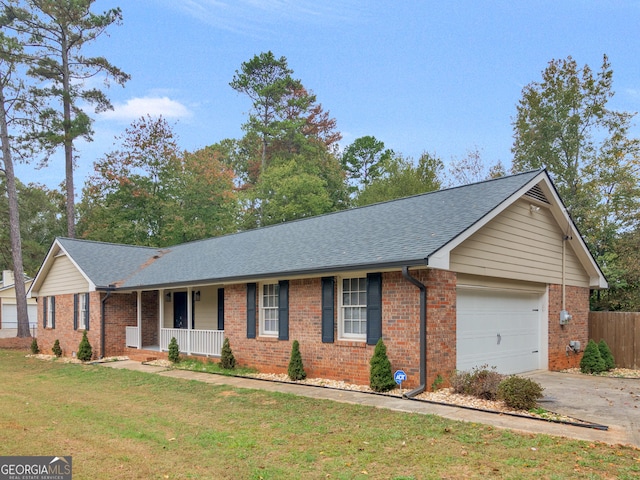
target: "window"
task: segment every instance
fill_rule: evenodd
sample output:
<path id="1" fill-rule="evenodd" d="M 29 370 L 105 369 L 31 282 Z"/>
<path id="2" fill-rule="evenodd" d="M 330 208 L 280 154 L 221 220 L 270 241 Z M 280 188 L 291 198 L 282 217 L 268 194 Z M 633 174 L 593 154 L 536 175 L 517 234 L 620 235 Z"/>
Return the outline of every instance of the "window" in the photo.
<path id="1" fill-rule="evenodd" d="M 364 276 L 359 278 L 343 278 L 340 284 L 341 290 L 339 297 L 340 299 L 340 315 L 339 330 L 341 338 L 362 340 L 366 339 L 367 327 L 367 280 Z"/>
<path id="2" fill-rule="evenodd" d="M 274 336 L 279 334 L 279 285 L 277 284 L 263 284 L 262 286 L 260 300 L 260 334 L 267 336 Z"/>
<path id="3" fill-rule="evenodd" d="M 74 294 L 74 315 L 73 319 L 74 321 L 74 330 L 89 330 L 89 293 L 85 293 L 81 294 Z"/>
<path id="4" fill-rule="evenodd" d="M 79 297 L 79 329 L 83 330 L 87 329 L 88 305 L 88 294 L 80 294 Z"/>
<path id="5" fill-rule="evenodd" d="M 43 306 L 43 328 L 55 328 L 55 297 L 51 296 L 49 297 L 44 297 Z"/>

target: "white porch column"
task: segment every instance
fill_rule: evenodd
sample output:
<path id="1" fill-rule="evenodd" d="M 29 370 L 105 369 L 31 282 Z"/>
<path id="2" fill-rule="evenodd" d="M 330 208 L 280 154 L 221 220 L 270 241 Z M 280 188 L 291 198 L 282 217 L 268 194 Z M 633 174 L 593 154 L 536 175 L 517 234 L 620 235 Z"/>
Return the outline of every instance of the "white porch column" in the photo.
<path id="1" fill-rule="evenodd" d="M 158 343 L 160 351 L 162 351 L 161 337 L 161 331 L 163 327 L 164 319 L 164 310 L 165 298 L 164 300 L 165 290 L 163 289 L 159 290 L 158 319 Z"/>
<path id="2" fill-rule="evenodd" d="M 142 291 L 137 291 L 137 317 L 138 339 L 138 344 L 137 348 L 140 350 L 142 347 L 142 326 L 141 328 L 142 320 L 142 304 L 141 297 Z"/>
<path id="3" fill-rule="evenodd" d="M 193 313 L 192 310 L 192 292 L 191 287 L 187 287 L 187 321 L 188 325 L 187 340 L 187 354 L 191 356 L 191 352 L 192 318 Z"/>

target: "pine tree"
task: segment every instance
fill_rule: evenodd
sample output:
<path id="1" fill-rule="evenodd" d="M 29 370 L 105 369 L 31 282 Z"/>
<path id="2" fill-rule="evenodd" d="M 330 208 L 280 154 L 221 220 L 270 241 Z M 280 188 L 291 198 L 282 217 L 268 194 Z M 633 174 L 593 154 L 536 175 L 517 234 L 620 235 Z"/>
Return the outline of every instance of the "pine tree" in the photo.
<path id="1" fill-rule="evenodd" d="M 377 343 L 372 357 L 370 361 L 370 387 L 377 392 L 385 392 L 395 388 L 396 384 L 392 373 L 391 364 L 387 356 L 385 345 L 381 337 Z"/>
<path id="2" fill-rule="evenodd" d="M 598 345 L 598 348 L 602 358 L 605 363 L 606 371 L 609 371 L 615 368 L 615 361 L 612 353 L 608 345 L 604 339 L 601 339 Z"/>
<path id="3" fill-rule="evenodd" d="M 170 343 L 169 342 L 168 359 L 173 363 L 178 363 L 180 360 L 180 353 L 179 346 L 175 337 L 172 337 Z"/>
<path id="4" fill-rule="evenodd" d="M 56 357 L 61 357 L 62 355 L 62 350 L 60 346 L 60 343 L 58 339 L 56 339 L 52 348 L 52 351 Z"/>
<path id="5" fill-rule="evenodd" d="M 37 354 L 40 352 L 39 345 L 38 347 L 37 339 L 34 337 L 31 343 L 30 349 L 31 349 L 32 354 L 36 355 Z"/>
<path id="6" fill-rule="evenodd" d="M 224 369 L 234 369 L 235 367 L 236 361 L 231 349 L 229 339 L 225 337 L 221 353 L 221 357 L 220 366 Z"/>
<path id="7" fill-rule="evenodd" d="M 78 348 L 77 357 L 80 360 L 84 362 L 91 360 L 93 354 L 91 346 L 87 336 L 87 332 L 86 329 L 83 333 L 83 336 Z"/>
<path id="8" fill-rule="evenodd" d="M 602 358 L 597 344 L 591 339 L 588 343 L 583 354 L 580 364 L 580 368 L 582 373 L 590 374 L 595 373 L 600 373 L 606 370 L 605 362 Z"/>
<path id="9" fill-rule="evenodd" d="M 299 342 L 295 339 L 292 346 L 291 358 L 288 367 L 288 374 L 291 380 L 296 381 L 302 380 L 306 378 L 306 373 L 303 364 L 299 347 Z"/>

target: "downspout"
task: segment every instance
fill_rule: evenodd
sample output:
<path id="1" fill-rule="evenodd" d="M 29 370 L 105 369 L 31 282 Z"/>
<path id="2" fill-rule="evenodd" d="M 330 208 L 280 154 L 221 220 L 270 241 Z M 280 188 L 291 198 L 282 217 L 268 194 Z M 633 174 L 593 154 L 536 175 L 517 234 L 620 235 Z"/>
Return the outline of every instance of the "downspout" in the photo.
<path id="1" fill-rule="evenodd" d="M 100 359 L 104 358 L 105 348 L 105 304 L 106 300 L 110 297 L 112 290 L 111 285 L 110 288 L 106 290 L 106 294 L 101 302 L 101 325 L 100 329 L 101 333 L 100 348 L 101 356 L 100 354 Z"/>
<path id="2" fill-rule="evenodd" d="M 420 381 L 420 385 L 416 388 L 404 394 L 405 397 L 410 398 L 419 394 L 426 390 L 426 336 L 427 332 L 426 323 L 426 302 L 427 304 L 426 286 L 418 280 L 410 275 L 408 266 L 403 266 L 402 271 L 403 277 L 408 281 L 420 289 L 420 364 L 419 369 Z"/>

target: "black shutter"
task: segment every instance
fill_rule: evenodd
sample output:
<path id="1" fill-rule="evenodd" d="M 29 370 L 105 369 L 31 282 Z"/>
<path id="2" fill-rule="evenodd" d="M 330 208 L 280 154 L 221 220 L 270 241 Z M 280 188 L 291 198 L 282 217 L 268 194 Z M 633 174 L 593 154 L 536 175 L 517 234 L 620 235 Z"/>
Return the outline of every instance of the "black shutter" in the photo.
<path id="1" fill-rule="evenodd" d="M 55 296 L 52 296 L 51 299 L 51 313 L 50 311 L 51 327 L 53 329 L 55 329 Z"/>
<path id="2" fill-rule="evenodd" d="M 73 318 L 74 324 L 74 330 L 78 330 L 78 294 L 74 294 L 74 314 Z"/>
<path id="3" fill-rule="evenodd" d="M 322 343 L 334 343 L 335 315 L 335 282 L 334 277 L 322 277 L 322 298 L 321 302 L 322 314 Z"/>
<path id="4" fill-rule="evenodd" d="M 43 328 L 46 328 L 47 326 L 47 309 L 48 297 L 43 297 Z"/>
<path id="5" fill-rule="evenodd" d="M 256 338 L 256 293 L 257 287 L 256 283 L 248 283 L 247 286 L 247 338 Z"/>
<path id="6" fill-rule="evenodd" d="M 83 295 L 85 295 L 85 307 L 86 309 L 84 314 L 85 316 L 85 329 L 89 331 L 89 322 L 90 314 L 89 316 L 90 306 L 90 297 L 89 292 Z"/>
<path id="7" fill-rule="evenodd" d="M 284 280 L 279 282 L 278 315 L 278 340 L 289 340 L 289 280 Z"/>
<path id="8" fill-rule="evenodd" d="M 367 275 L 367 345 L 375 345 L 382 336 L 382 277 L 380 273 L 371 273 Z"/>
<path id="9" fill-rule="evenodd" d="M 219 288 L 217 292 L 218 298 L 218 330 L 224 331 L 224 288 Z"/>

